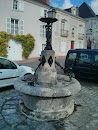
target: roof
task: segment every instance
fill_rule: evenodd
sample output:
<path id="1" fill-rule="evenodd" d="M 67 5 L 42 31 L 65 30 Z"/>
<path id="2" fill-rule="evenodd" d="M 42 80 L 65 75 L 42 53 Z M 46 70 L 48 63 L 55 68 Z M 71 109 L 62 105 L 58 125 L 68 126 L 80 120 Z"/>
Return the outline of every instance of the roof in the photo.
<path id="1" fill-rule="evenodd" d="M 69 9 L 65 9 L 63 10 L 71 13 L 71 8 L 67 8 Z"/>
<path id="2" fill-rule="evenodd" d="M 83 3 L 79 8 L 79 16 L 83 18 L 85 18 L 96 17 L 96 15 L 89 5 L 84 2 Z"/>
<path id="3" fill-rule="evenodd" d="M 70 50 L 67 52 L 84 52 L 89 53 L 93 53 L 97 52 L 98 54 L 98 49 L 73 49 L 75 50 Z"/>
<path id="4" fill-rule="evenodd" d="M 38 3 L 43 5 L 47 5 L 50 6 L 44 2 L 45 1 L 39 0 L 29 0 L 27 1 Z"/>
<path id="5" fill-rule="evenodd" d="M 41 0 L 31 0 L 33 1 L 46 5 L 48 5 L 46 3 Z"/>

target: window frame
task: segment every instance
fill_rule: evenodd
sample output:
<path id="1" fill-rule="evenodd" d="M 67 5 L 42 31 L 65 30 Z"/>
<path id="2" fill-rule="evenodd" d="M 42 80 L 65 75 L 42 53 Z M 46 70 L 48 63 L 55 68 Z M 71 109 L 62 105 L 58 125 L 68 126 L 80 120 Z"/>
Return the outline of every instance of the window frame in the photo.
<path id="1" fill-rule="evenodd" d="M 40 37 L 42 38 L 46 38 L 46 30 L 45 25 L 40 25 Z"/>
<path id="2" fill-rule="evenodd" d="M 94 56 L 94 64 L 97 65 L 98 65 L 98 57 L 97 60 L 95 60 L 95 56 L 97 55 L 98 56 L 98 54 L 96 54 Z"/>
<path id="3" fill-rule="evenodd" d="M 82 53 L 82 52 L 78 54 L 78 59 L 77 57 L 76 63 L 81 64 L 88 64 L 86 65 L 91 64 L 92 60 L 91 61 L 92 57 L 92 54 L 88 53 L 84 52 L 86 53 Z M 90 58 L 86 59 L 82 56 L 81 60 L 80 58 L 79 58 L 81 54 L 85 54 L 90 55 Z M 88 63 L 87 60 L 90 59 L 90 61 Z M 84 59 L 83 60 L 83 58 L 84 58 Z"/>
<path id="4" fill-rule="evenodd" d="M 2 66 L 2 68 L 0 68 L 0 69 L 5 69 L 6 70 L 6 69 L 17 69 L 17 66 L 12 62 L 6 59 L 0 58 L 0 64 Z M 6 64 L 8 62 L 10 66 L 8 68 L 6 66 L 9 66 Z M 3 62 L 3 63 L 2 62 Z M 4 63 L 5 62 L 5 63 Z M 5 64 L 5 65 L 4 64 Z"/>
<path id="5" fill-rule="evenodd" d="M 19 20 L 11 18 L 11 34 L 15 35 L 18 34 L 19 34 Z M 12 29 L 12 19 L 14 22 L 13 27 Z M 12 34 L 12 30 L 13 28 L 13 33 Z M 18 24 L 15 23 L 18 22 Z M 17 24 L 17 28 L 16 27 Z M 16 32 L 17 29 L 17 33 Z"/>
<path id="6" fill-rule="evenodd" d="M 68 54 L 67 62 L 75 62 L 75 61 L 77 58 L 77 52 L 73 52 Z M 76 54 L 76 58 L 75 56 L 74 60 L 70 60 L 69 58 L 71 54 Z M 71 59 L 72 59 L 72 58 L 71 57 Z"/>
<path id="7" fill-rule="evenodd" d="M 22 0 L 12 0 L 12 10 L 18 11 L 22 11 L 23 13 L 24 9 L 24 1 Z M 16 1 L 17 2 L 16 7 L 15 9 L 14 6 L 14 1 Z"/>
<path id="8" fill-rule="evenodd" d="M 12 0 L 12 9 L 14 10 L 18 10 L 18 5 L 19 7 L 18 3 L 19 4 L 18 2 L 20 1 L 16 0 Z M 14 6 L 15 6 L 14 3 L 16 1 L 17 2 L 16 7 L 15 9 Z"/>

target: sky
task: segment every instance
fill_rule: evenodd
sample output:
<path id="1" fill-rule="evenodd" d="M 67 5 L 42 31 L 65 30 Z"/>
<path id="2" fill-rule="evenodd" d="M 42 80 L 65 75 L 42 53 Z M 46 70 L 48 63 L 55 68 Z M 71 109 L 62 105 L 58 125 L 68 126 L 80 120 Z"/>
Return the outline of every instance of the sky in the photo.
<path id="1" fill-rule="evenodd" d="M 85 2 L 92 8 L 96 15 L 97 14 L 98 16 L 98 0 L 50 0 L 50 4 L 51 6 L 63 9 L 69 8 L 73 6 L 74 5 L 79 7 L 83 2 Z"/>

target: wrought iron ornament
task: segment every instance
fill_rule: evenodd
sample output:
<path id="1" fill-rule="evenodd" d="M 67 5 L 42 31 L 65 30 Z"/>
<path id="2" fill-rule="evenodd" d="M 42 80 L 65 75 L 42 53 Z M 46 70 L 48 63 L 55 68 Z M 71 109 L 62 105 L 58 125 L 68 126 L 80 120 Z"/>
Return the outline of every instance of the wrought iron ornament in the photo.
<path id="1" fill-rule="evenodd" d="M 51 41 L 52 28 L 52 25 L 50 24 L 48 24 L 44 27 L 46 27 L 46 45 L 45 50 L 52 50 Z"/>
<path id="2" fill-rule="evenodd" d="M 46 27 L 45 25 L 46 29 L 46 46 L 44 50 L 52 50 L 52 44 L 51 46 L 52 42 L 51 40 L 52 38 L 52 23 L 56 22 L 58 20 L 55 18 L 46 18 L 48 17 L 39 19 L 41 22 L 47 23 Z"/>

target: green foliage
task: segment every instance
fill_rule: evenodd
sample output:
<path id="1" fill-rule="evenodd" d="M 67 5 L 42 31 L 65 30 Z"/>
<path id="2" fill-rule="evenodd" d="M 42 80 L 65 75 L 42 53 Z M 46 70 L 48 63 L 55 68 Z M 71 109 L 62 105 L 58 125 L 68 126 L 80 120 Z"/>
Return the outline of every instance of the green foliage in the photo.
<path id="1" fill-rule="evenodd" d="M 7 34 L 6 32 L 0 32 L 0 56 L 5 57 L 7 57 L 7 52 L 8 54 L 7 50 L 8 44 L 7 43 L 11 37 L 11 34 Z"/>
<path id="2" fill-rule="evenodd" d="M 28 35 L 18 35 L 14 36 L 15 39 L 22 42 L 23 53 L 22 54 L 23 57 L 27 58 L 33 50 L 35 46 L 35 40 L 32 36 L 31 34 L 26 34 Z"/>
<path id="3" fill-rule="evenodd" d="M 34 37 L 30 34 L 24 35 L 16 35 L 8 34 L 5 32 L 0 32 L 0 56 L 7 57 L 7 52 L 8 54 L 7 50 L 8 44 L 7 44 L 10 38 L 14 38 L 15 40 L 20 41 L 22 42 L 22 46 L 23 50 L 22 55 L 23 57 L 28 58 L 28 57 L 30 54 L 34 49 L 35 45 L 35 41 Z"/>

